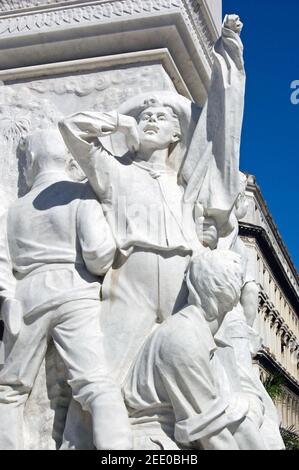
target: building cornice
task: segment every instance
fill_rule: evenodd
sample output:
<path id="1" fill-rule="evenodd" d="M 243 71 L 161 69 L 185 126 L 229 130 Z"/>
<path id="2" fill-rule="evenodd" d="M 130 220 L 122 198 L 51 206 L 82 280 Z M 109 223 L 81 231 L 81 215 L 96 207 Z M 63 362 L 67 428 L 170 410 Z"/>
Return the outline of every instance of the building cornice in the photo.
<path id="1" fill-rule="evenodd" d="M 259 308 L 261 313 L 266 317 L 270 318 L 270 327 L 275 329 L 276 333 L 281 332 L 284 337 L 288 339 L 287 343 L 292 342 L 292 345 L 296 350 L 299 349 L 299 339 L 294 331 L 292 330 L 278 310 L 275 307 L 265 292 L 262 287 L 259 294 Z"/>
<path id="2" fill-rule="evenodd" d="M 289 277 L 286 272 L 278 255 L 273 247 L 271 240 L 266 231 L 263 227 L 243 222 L 239 223 L 240 236 L 245 237 L 254 238 L 256 241 L 261 251 L 265 257 L 270 268 L 275 275 L 276 280 L 293 307 L 296 314 L 299 316 L 299 297 Z"/>
<path id="3" fill-rule="evenodd" d="M 255 177 L 249 174 L 247 188 L 250 192 L 254 194 L 255 198 L 259 205 L 262 211 L 264 217 L 269 226 L 282 253 L 287 262 L 290 269 L 298 284 L 299 282 L 299 276 L 296 268 L 291 258 L 288 250 L 281 236 L 272 216 L 264 199 L 261 192 L 260 188 L 257 183 Z"/>

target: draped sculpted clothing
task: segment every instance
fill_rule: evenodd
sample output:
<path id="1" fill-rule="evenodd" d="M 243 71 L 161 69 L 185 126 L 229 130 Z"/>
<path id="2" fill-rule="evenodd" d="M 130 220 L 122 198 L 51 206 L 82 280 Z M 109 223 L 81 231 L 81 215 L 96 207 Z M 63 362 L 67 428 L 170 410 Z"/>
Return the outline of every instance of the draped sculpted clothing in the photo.
<path id="1" fill-rule="evenodd" d="M 7 249 L 2 255 L 16 279 L 14 297 L 23 307 L 23 321 L 17 337 L 6 336 L 5 344 L 5 363 L 0 372 L 0 449 L 23 449 L 23 410 L 38 373 L 50 340 L 54 342 L 55 347 L 66 367 L 68 383 L 72 389 L 74 399 L 93 416 L 94 445 L 99 449 L 117 449 L 130 448 L 130 432 L 127 414 L 119 388 L 112 379 L 107 366 L 100 323 L 100 278 L 111 266 L 115 251 L 115 242 L 100 205 L 89 185 L 77 183 L 63 178 L 59 172 L 49 172 L 36 178 L 33 188 L 27 195 L 15 202 L 9 210 L 6 221 L 6 229 L 0 235 L 5 239 L 0 245 Z M 118 420 L 118 427 L 114 425 L 115 416 Z"/>
<path id="2" fill-rule="evenodd" d="M 160 322 L 181 308 L 187 300 L 187 292 L 183 285 L 184 277 L 194 243 L 201 249 L 201 244 L 197 241 L 192 219 L 184 220 L 183 205 L 183 190 L 178 184 L 176 172 L 170 168 L 154 169 L 144 163 L 132 161 L 128 156 L 117 158 L 109 153 L 100 141 L 88 143 L 88 132 L 97 127 L 98 135 L 117 130 L 117 114 L 80 113 L 61 123 L 61 130 L 68 146 L 84 171 L 97 194 L 115 236 L 119 252 L 112 269 L 105 278 L 102 290 L 102 324 L 107 337 L 107 354 L 118 377 L 122 380 L 139 347 L 156 322 Z"/>
<path id="3" fill-rule="evenodd" d="M 105 214 L 114 233 L 119 251 L 112 270 L 106 278 L 103 287 L 103 325 L 107 336 L 108 352 L 117 375 L 123 379 L 138 349 L 157 320 L 165 319 L 183 307 L 187 300 L 184 290 L 184 275 L 191 254 L 204 250 L 196 235 L 193 208 L 196 203 L 202 205 L 205 215 L 215 218 L 220 233 L 230 233 L 229 217 L 239 190 L 239 148 L 243 109 L 245 76 L 242 56 L 243 48 L 239 35 L 224 27 L 222 36 L 215 46 L 211 89 L 190 143 L 184 136 L 190 131 L 191 123 L 181 118 L 182 141 L 188 146 L 176 161 L 176 172 L 171 167 L 171 162 L 163 167 L 153 167 L 144 162 L 137 161 L 128 153 L 119 158 L 111 145 L 112 137 L 119 131 L 119 116 L 117 112 L 79 112 L 65 119 L 60 123 L 60 129 L 68 148 L 83 170 L 103 206 Z M 159 302 L 152 302 L 152 287 L 158 278 L 159 291 L 164 293 L 166 310 L 161 309 Z M 172 92 L 171 105 L 180 119 L 179 101 L 187 100 Z M 164 283 L 168 272 L 173 282 L 173 288 L 169 289 Z M 149 308 L 142 308 L 144 298 L 149 299 L 146 304 Z M 135 256 L 130 266 L 130 258 L 134 252 Z M 160 96 L 163 102 L 163 92 Z"/>

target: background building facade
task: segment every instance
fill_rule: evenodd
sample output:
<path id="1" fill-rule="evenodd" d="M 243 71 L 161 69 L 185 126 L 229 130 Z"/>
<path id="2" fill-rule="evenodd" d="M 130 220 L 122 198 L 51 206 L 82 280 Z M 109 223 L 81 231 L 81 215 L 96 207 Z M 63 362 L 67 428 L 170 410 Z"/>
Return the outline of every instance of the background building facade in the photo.
<path id="1" fill-rule="evenodd" d="M 299 431 L 299 290 L 298 275 L 264 200 L 254 177 L 250 175 L 247 188 L 247 196 L 249 204 L 249 209 L 245 219 L 240 224 L 240 233 L 249 251 L 251 270 L 255 274 L 255 278 L 260 287 L 260 303 L 258 315 L 255 326 L 263 339 L 263 347 L 256 358 L 263 380 L 270 376 L 278 377 L 282 382 L 282 388 L 284 392 L 276 401 L 277 406 L 283 427 L 288 428 L 293 426 L 295 430 Z"/>

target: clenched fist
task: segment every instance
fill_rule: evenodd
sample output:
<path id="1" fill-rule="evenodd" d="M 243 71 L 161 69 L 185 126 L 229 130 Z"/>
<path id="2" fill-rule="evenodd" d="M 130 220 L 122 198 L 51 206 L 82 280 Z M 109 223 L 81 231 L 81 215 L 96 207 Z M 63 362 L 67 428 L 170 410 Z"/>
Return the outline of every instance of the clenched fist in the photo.
<path id="1" fill-rule="evenodd" d="M 240 35 L 241 32 L 243 28 L 243 24 L 241 21 L 239 16 L 234 14 L 230 14 L 232 15 L 226 15 L 224 21 L 224 27 L 227 28 Z"/>

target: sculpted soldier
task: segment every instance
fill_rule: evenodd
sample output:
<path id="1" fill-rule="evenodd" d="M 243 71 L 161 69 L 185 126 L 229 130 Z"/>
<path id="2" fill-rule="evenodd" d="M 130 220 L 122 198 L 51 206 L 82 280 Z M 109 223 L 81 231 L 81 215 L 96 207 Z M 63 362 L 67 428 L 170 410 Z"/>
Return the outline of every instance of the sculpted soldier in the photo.
<path id="1" fill-rule="evenodd" d="M 68 381 L 75 400 L 91 414 L 94 446 L 98 449 L 131 449 L 131 437 L 127 414 L 119 388 L 113 382 L 106 363 L 99 320 L 100 306 L 100 276 L 104 275 L 112 264 L 115 252 L 115 242 L 100 206 L 89 185 L 71 181 L 65 170 L 67 150 L 58 130 L 49 129 L 36 132 L 26 139 L 27 153 L 26 178 L 31 191 L 11 206 L 6 217 L 6 229 L 0 234 L 6 239 L 1 243 L 2 251 L 6 246 L 7 252 L 0 253 L 7 272 L 8 258 L 16 281 L 14 288 L 1 285 L 6 325 L 17 325 L 10 317 L 17 312 L 12 308 L 4 308 L 14 299 L 24 312 L 18 328 L 11 328 L 10 340 L 5 342 L 5 363 L 0 373 L 0 449 L 23 449 L 23 409 L 47 350 L 48 340 L 52 340 L 67 369 Z"/>
<path id="2" fill-rule="evenodd" d="M 112 113 L 105 115 L 92 115 L 79 114 L 65 120 L 59 126 L 69 148 L 88 177 L 105 210 L 108 219 L 115 233 L 119 251 L 115 264 L 105 279 L 102 293 L 104 323 L 107 319 L 110 356 L 120 374 L 124 375 L 139 346 L 156 321 L 162 321 L 169 315 L 176 312 L 185 302 L 185 293 L 182 287 L 184 274 L 192 252 L 188 227 L 184 226 L 182 214 L 182 191 L 177 181 L 177 172 L 168 166 L 169 146 L 179 141 L 181 133 L 180 125 L 175 102 L 172 97 L 173 103 L 152 99 L 151 103 L 138 103 L 139 127 L 135 129 L 136 123 L 133 117 Z M 136 146 L 140 134 L 139 152 L 133 161 L 128 155 L 118 159 L 109 153 L 97 140 L 96 136 L 122 129 L 129 134 L 129 138 L 133 140 L 132 133 L 136 139 Z"/>

